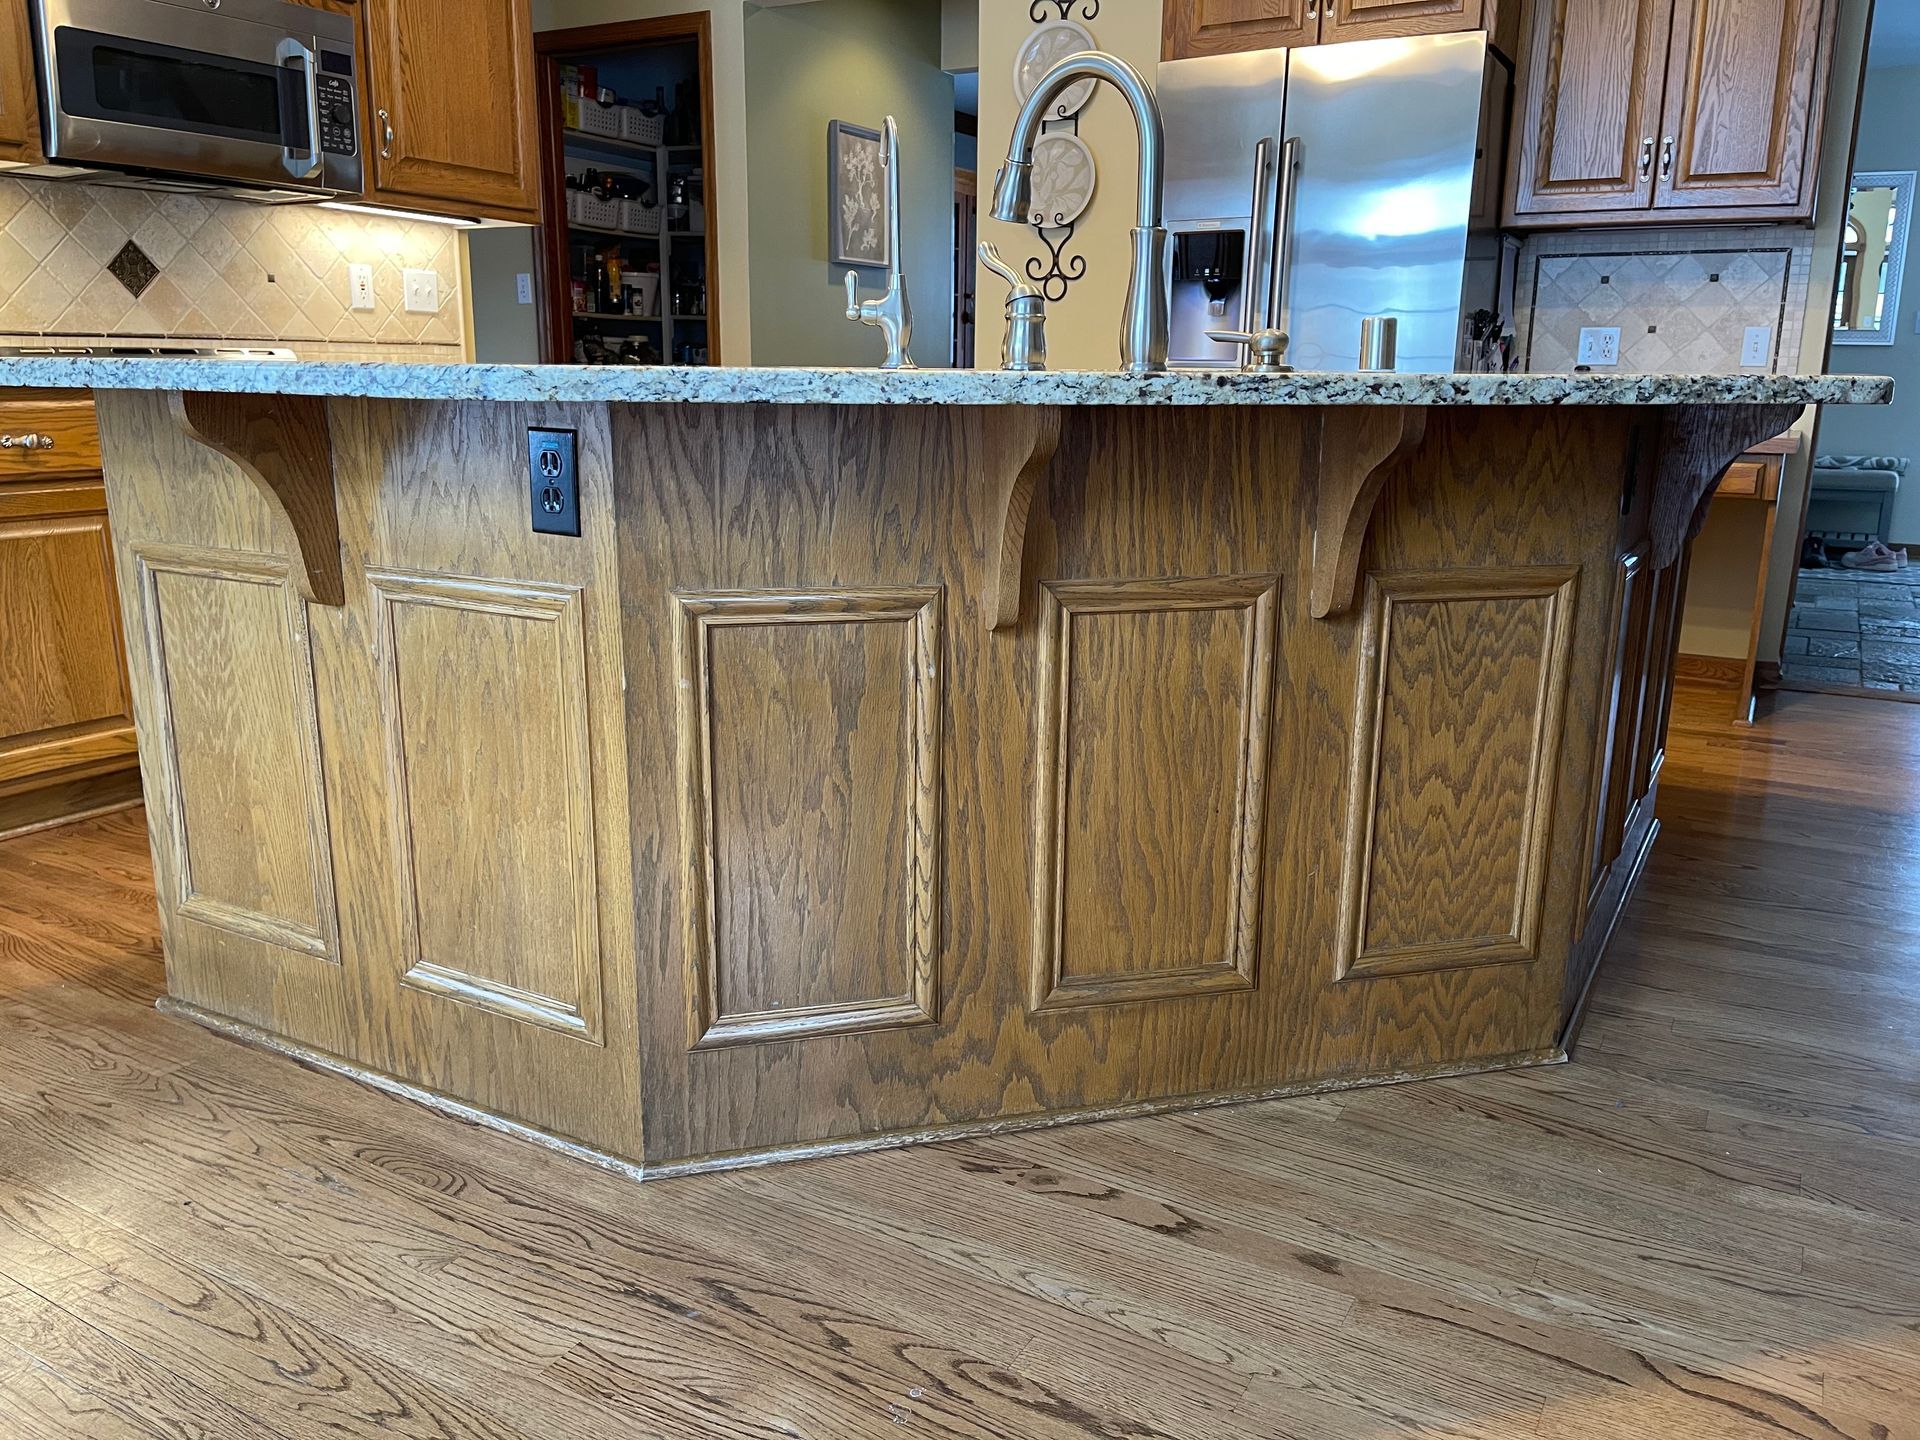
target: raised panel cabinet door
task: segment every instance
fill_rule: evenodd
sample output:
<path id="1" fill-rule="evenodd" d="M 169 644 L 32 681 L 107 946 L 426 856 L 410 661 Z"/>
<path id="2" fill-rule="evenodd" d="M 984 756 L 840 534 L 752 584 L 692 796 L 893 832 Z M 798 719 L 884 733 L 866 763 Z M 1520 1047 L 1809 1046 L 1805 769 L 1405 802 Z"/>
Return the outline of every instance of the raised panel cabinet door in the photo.
<path id="1" fill-rule="evenodd" d="M 1519 100 L 1509 211 L 1512 219 L 1648 209 L 1653 199 L 1672 0 L 1532 0 L 1521 50 L 1525 61 Z"/>
<path id="2" fill-rule="evenodd" d="M 1462 32 L 1482 28 L 1484 16 L 1484 0 L 1328 0 L 1320 38 L 1326 42 Z"/>
<path id="3" fill-rule="evenodd" d="M 535 79 L 530 0 L 365 0 L 371 86 L 369 133 L 373 198 L 401 206 L 503 218 L 536 219 L 539 206 Z"/>
<path id="4" fill-rule="evenodd" d="M 36 93 L 30 36 L 25 4 L 8 6 L 8 13 L 0 16 L 0 160 L 24 161 L 41 159 L 34 98 Z"/>
<path id="5" fill-rule="evenodd" d="M 1658 209 L 1781 207 L 1789 216 L 1810 211 L 1831 45 L 1831 0 L 1680 0 L 1675 11 L 1656 199 Z"/>
<path id="6" fill-rule="evenodd" d="M 1332 0 L 1167 0 L 1163 14 L 1163 60 L 1316 44 L 1320 38 L 1322 9 Z"/>

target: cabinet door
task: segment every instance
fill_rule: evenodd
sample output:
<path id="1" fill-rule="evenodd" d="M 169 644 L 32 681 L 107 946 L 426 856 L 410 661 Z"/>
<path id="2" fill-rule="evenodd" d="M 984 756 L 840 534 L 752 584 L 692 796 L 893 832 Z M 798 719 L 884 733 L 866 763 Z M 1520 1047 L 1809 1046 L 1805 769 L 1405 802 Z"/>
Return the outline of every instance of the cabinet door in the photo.
<path id="1" fill-rule="evenodd" d="M 1522 52 L 1527 58 L 1517 110 L 1518 121 L 1509 210 L 1511 219 L 1646 210 L 1652 202 L 1664 74 L 1673 0 L 1531 0 Z"/>
<path id="2" fill-rule="evenodd" d="M 1809 210 L 1824 106 L 1831 28 L 1829 0 L 1681 0 L 1675 7 L 1656 204 L 1661 208 L 1785 207 L 1789 212 Z"/>
<path id="3" fill-rule="evenodd" d="M 33 161 L 40 159 L 35 107 L 36 83 L 26 8 L 23 4 L 9 7 L 10 14 L 0 16 L 0 160 Z"/>
<path id="4" fill-rule="evenodd" d="M 1322 41 L 1329 42 L 1459 32 L 1480 29 L 1483 23 L 1483 0 L 1330 0 L 1323 25 Z"/>
<path id="5" fill-rule="evenodd" d="M 1320 37 L 1322 0 L 1167 0 L 1163 14 L 1163 60 L 1316 44 Z"/>
<path id="6" fill-rule="evenodd" d="M 539 206 L 535 74 L 529 0 L 366 0 L 367 69 L 371 79 L 368 148 L 373 158 L 369 197 L 404 207 L 517 219 L 536 219 Z"/>

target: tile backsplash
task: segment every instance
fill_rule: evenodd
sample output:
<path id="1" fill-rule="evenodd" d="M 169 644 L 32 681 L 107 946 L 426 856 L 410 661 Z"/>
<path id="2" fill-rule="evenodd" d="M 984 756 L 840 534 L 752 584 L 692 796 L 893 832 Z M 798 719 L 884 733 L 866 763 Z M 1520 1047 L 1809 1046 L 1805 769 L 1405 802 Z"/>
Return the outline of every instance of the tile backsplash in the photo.
<path id="1" fill-rule="evenodd" d="M 464 351 L 458 231 L 447 226 L 300 206 L 264 206 L 223 199 L 73 183 L 18 180 L 0 175 L 0 338 L 223 340 L 283 344 L 307 355 L 343 358 L 458 360 Z M 403 270 L 428 268 L 439 273 L 440 307 L 434 314 L 408 313 L 403 306 Z M 349 266 L 357 262 L 373 267 L 375 309 L 349 310 Z"/>
<path id="2" fill-rule="evenodd" d="M 1784 227 L 1718 227 L 1687 230 L 1637 228 L 1627 232 L 1548 234 L 1532 236 L 1521 252 L 1515 331 L 1523 370 L 1538 373 L 1570 372 L 1576 365 L 1582 327 L 1620 327 L 1620 372 L 1749 373 L 1797 371 L 1805 320 L 1812 255 L 1811 233 Z M 1771 333 L 1767 366 L 1742 366 L 1742 347 L 1749 327 L 1766 327 Z"/>

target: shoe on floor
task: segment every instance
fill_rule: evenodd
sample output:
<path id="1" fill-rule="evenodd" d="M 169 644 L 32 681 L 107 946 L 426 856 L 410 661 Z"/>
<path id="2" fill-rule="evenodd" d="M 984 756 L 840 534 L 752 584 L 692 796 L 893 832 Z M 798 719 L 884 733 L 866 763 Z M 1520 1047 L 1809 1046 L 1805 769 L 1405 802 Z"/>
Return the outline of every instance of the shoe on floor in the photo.
<path id="1" fill-rule="evenodd" d="M 1890 549 L 1877 540 L 1864 547 L 1841 556 L 1840 563 L 1843 567 L 1858 571 L 1893 572 L 1901 568 L 1901 563 Z"/>

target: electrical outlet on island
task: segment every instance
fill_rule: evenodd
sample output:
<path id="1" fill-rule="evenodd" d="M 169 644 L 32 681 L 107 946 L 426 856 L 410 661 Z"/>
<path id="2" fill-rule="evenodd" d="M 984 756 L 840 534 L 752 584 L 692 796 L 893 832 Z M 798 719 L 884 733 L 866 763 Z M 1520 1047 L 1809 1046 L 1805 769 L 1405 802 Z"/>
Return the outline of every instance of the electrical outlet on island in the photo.
<path id="1" fill-rule="evenodd" d="M 1619 365 L 1622 330 L 1618 327 L 1586 327 L 1580 331 L 1578 351 L 1578 365 L 1591 367 L 1609 367 Z"/>

